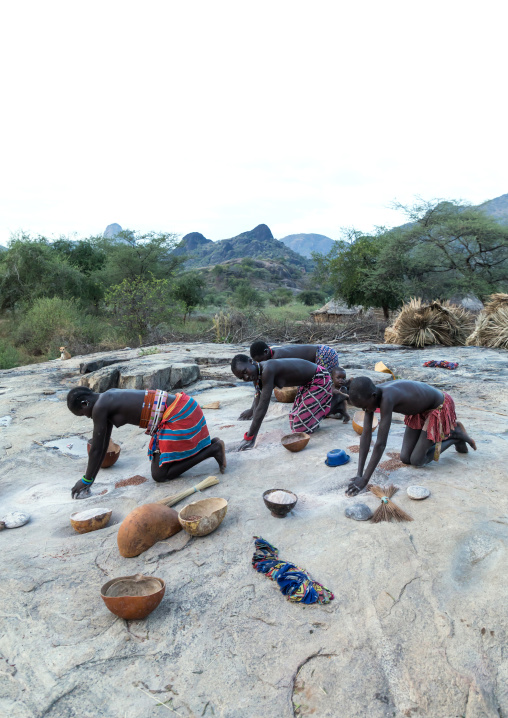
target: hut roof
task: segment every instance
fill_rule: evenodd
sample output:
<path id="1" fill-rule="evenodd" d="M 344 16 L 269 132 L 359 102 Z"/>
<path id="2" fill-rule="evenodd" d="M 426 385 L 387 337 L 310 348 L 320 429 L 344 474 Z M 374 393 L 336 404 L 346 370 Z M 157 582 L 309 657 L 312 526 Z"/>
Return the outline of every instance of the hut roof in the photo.
<path id="1" fill-rule="evenodd" d="M 328 302 L 321 308 L 310 313 L 313 314 L 346 315 L 356 315 L 360 311 L 361 307 L 348 307 L 344 304 L 340 304 L 337 300 L 332 300 Z"/>

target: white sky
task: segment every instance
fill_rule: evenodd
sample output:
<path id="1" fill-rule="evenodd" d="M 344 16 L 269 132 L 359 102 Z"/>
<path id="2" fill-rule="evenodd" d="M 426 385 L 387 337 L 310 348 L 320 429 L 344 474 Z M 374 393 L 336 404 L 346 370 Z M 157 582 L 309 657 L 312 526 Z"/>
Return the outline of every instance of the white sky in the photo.
<path id="1" fill-rule="evenodd" d="M 506 125 L 506 3 L 492 0 L 332 1 L 151 0 L 26 1 L 3 1 L 0 13 L 0 139 L 0 242 L 5 244 L 13 231 L 23 230 L 48 236 L 100 234 L 111 222 L 142 231 L 200 232 L 212 239 L 226 238 L 265 222 L 277 237 L 296 232 L 315 232 L 338 238 L 341 225 L 369 231 L 375 225 L 400 223 L 404 218 L 387 208 L 392 200 L 409 201 L 415 196 L 466 199 L 476 203 L 508 192 Z"/>

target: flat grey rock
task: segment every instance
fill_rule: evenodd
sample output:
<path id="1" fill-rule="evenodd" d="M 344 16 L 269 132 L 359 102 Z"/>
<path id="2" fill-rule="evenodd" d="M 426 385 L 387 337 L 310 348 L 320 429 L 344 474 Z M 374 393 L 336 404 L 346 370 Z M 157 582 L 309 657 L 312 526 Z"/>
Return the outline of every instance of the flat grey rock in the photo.
<path id="1" fill-rule="evenodd" d="M 411 499 L 418 500 L 422 500 L 430 496 L 430 490 L 425 487 L 421 486 L 414 485 L 407 488 L 407 494 Z"/>
<path id="2" fill-rule="evenodd" d="M 345 516 L 353 519 L 359 521 L 364 521 L 368 520 L 372 517 L 373 513 L 371 509 L 365 504 L 360 503 L 356 503 L 352 505 L 345 508 Z"/>
<path id="3" fill-rule="evenodd" d="M 20 527 L 29 522 L 30 516 L 24 512 L 14 511 L 2 517 L 0 521 L 4 523 L 6 528 L 15 528 Z"/>

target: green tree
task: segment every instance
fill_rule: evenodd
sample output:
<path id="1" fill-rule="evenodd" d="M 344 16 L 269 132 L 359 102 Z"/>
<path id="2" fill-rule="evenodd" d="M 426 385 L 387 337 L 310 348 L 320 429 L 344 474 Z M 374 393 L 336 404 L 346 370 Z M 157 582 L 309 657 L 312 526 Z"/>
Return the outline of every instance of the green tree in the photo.
<path id="1" fill-rule="evenodd" d="M 11 309 L 21 305 L 31 305 L 38 297 L 83 298 L 92 298 L 96 292 L 95 282 L 84 275 L 80 270 L 73 266 L 64 258 L 54 251 L 50 243 L 44 237 L 32 238 L 26 235 L 18 235 L 11 240 L 7 251 L 0 256 L 0 309 Z"/>
<path id="2" fill-rule="evenodd" d="M 152 232 L 144 234 L 137 233 L 129 230 L 125 230 L 112 239 L 101 238 L 98 246 L 106 253 L 106 260 L 104 266 L 94 275 L 106 286 L 120 285 L 125 278 L 130 281 L 147 280 L 152 277 L 159 279 L 165 278 L 169 279 L 178 267 L 185 261 L 185 257 L 171 254 L 179 241 L 177 235 L 166 233 L 158 233 Z"/>
<path id="3" fill-rule="evenodd" d="M 184 306 L 184 324 L 188 315 L 199 305 L 203 303 L 205 282 L 203 278 L 195 272 L 191 272 L 180 275 L 173 283 L 172 290 L 172 296 Z"/>
<path id="4" fill-rule="evenodd" d="M 121 326 L 130 339 L 138 339 L 140 345 L 144 338 L 156 325 L 169 320 L 175 307 L 170 303 L 171 293 L 171 287 L 169 279 L 157 279 L 150 275 L 146 278 L 125 279 L 119 284 L 112 287 L 106 292 L 105 301 L 108 309 L 117 324 Z"/>
<path id="5" fill-rule="evenodd" d="M 508 226 L 487 215 L 482 209 L 458 201 L 425 201 L 420 199 L 411 205 L 394 204 L 395 208 L 403 211 L 410 222 L 395 231 L 392 237 L 386 234 L 395 254 L 404 254 L 409 265 L 408 280 L 410 291 L 430 299 L 436 296 L 448 297 L 455 293 L 474 293 L 483 298 L 493 292 L 508 289 Z"/>
<path id="6" fill-rule="evenodd" d="M 374 236 L 362 235 L 354 230 L 349 230 L 345 239 L 337 241 L 328 255 L 317 258 L 317 274 L 333 284 L 335 296 L 343 298 L 349 306 L 361 305 L 367 307 L 379 307 L 383 309 L 385 317 L 389 317 L 389 310 L 398 308 L 404 297 L 404 260 L 394 254 L 389 245 L 384 239 L 384 232 Z"/>
<path id="7" fill-rule="evenodd" d="M 235 290 L 233 294 L 233 303 L 240 308 L 245 308 L 249 306 L 260 308 L 264 306 L 265 302 L 264 298 L 260 292 L 253 287 L 249 281 L 245 280 L 237 280 Z"/>
<path id="8" fill-rule="evenodd" d="M 324 302 L 324 297 L 323 293 L 316 290 L 308 290 L 304 290 L 297 295 L 297 300 L 304 304 L 306 306 L 312 306 L 316 304 Z"/>
<path id="9" fill-rule="evenodd" d="M 290 290 L 286 288 L 280 287 L 270 294 L 269 298 L 269 302 L 275 306 L 284 306 L 288 304 L 293 298 L 293 294 Z"/>

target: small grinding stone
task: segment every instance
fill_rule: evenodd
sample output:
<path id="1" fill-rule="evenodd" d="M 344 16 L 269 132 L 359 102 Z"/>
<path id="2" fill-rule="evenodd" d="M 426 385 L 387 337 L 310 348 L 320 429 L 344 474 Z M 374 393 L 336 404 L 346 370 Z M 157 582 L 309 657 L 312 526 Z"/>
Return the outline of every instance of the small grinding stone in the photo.
<path id="1" fill-rule="evenodd" d="M 359 521 L 364 521 L 368 520 L 372 517 L 373 513 L 371 509 L 366 505 L 361 503 L 357 503 L 349 506 L 345 509 L 345 516 L 353 519 Z"/>
<path id="2" fill-rule="evenodd" d="M 410 498 L 416 500 L 421 500 L 425 499 L 430 496 L 430 490 L 422 486 L 418 486 L 414 485 L 407 488 L 407 493 Z"/>
<path id="3" fill-rule="evenodd" d="M 2 521 L 5 525 L 5 528 L 14 528 L 21 527 L 29 521 L 30 517 L 29 515 L 21 512 L 16 511 L 6 515 L 7 516 L 2 517 Z"/>

